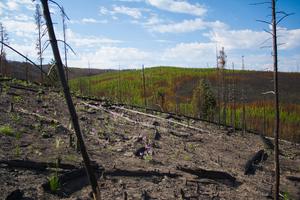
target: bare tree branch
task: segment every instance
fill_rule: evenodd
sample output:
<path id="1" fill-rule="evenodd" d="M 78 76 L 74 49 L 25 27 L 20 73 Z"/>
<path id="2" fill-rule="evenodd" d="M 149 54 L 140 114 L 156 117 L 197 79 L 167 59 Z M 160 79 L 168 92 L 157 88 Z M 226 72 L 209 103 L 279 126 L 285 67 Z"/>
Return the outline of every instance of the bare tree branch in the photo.
<path id="1" fill-rule="evenodd" d="M 70 45 L 64 41 L 62 40 L 56 40 L 63 43 L 70 48 L 70 50 L 75 54 L 73 55 L 77 55 Z"/>

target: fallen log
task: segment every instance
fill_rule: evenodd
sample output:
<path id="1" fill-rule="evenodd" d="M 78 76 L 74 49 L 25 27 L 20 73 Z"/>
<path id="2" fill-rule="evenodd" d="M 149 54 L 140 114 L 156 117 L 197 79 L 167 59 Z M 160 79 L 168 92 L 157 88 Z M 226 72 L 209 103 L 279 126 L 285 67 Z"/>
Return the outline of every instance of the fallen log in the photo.
<path id="1" fill-rule="evenodd" d="M 168 119 L 154 115 L 149 114 L 133 110 L 122 107 L 116 106 L 111 106 L 114 108 L 126 111 L 133 113 L 142 115 L 147 116 L 153 118 L 159 119 L 163 121 L 166 121 L 170 123 L 182 126 L 186 128 L 192 129 L 200 132 L 201 133 L 209 133 L 209 132 L 203 129 L 192 126 L 179 122 L 178 122 Z"/>
<path id="2" fill-rule="evenodd" d="M 104 172 L 103 175 L 106 176 L 117 176 L 134 177 L 154 177 L 152 176 L 161 177 L 166 177 L 164 176 L 171 178 L 176 178 L 182 175 L 177 174 L 175 173 L 172 173 L 168 172 L 168 173 L 156 171 L 151 171 L 135 170 L 129 171 L 131 170 L 113 169 L 114 170 L 109 170 Z"/>
<path id="3" fill-rule="evenodd" d="M 13 85 L 12 84 L 8 85 L 12 88 L 17 89 L 28 91 L 35 92 L 35 93 L 39 92 L 39 90 L 31 87 L 21 85 L 17 84 Z"/>
<path id="4" fill-rule="evenodd" d="M 58 176 L 58 179 L 60 187 L 57 191 L 51 191 L 49 181 L 46 182 L 42 184 L 42 188 L 47 192 L 53 194 L 54 194 L 60 197 L 68 197 L 73 193 L 80 190 L 84 187 L 88 185 L 88 182 L 87 175 L 84 168 L 78 168 L 76 169 Z M 94 167 L 96 177 L 98 178 L 103 175 L 103 177 L 108 177 L 106 176 L 114 177 L 118 176 L 147 178 L 157 176 L 155 177 L 160 177 L 162 178 L 166 176 L 172 178 L 176 178 L 180 176 L 181 175 L 169 173 L 164 173 L 157 171 L 148 171 L 138 170 L 132 171 L 119 169 L 115 169 L 106 171 L 103 167 L 96 165 L 92 166 Z"/>
<path id="5" fill-rule="evenodd" d="M 137 121 L 129 118 L 129 117 L 124 116 L 124 114 L 122 114 L 115 112 L 109 110 L 104 108 L 105 107 L 98 106 L 94 106 L 87 103 L 83 102 L 84 105 L 91 107 L 95 109 L 102 110 L 112 115 L 116 118 L 117 117 L 121 118 L 131 123 L 140 125 L 148 128 L 155 129 L 156 129 L 156 125 L 154 125 Z M 163 132 L 169 133 L 175 136 L 180 137 L 186 137 L 190 136 L 190 134 L 182 133 L 183 132 L 178 132 L 174 130 L 169 130 L 166 128 L 160 127 L 160 130 Z M 162 119 L 164 119 L 163 117 Z"/>
<path id="6" fill-rule="evenodd" d="M 256 153 L 246 162 L 244 170 L 244 174 L 246 175 L 253 174 L 251 175 L 255 174 L 256 169 L 258 164 L 263 161 L 266 160 L 268 155 L 263 151 L 265 150 L 260 150 Z"/>
<path id="7" fill-rule="evenodd" d="M 211 179 L 215 181 L 220 182 L 226 185 L 231 186 L 235 186 L 236 184 L 236 178 L 229 174 L 230 173 L 219 171 L 207 170 L 199 168 L 195 168 L 195 169 L 178 166 L 177 165 L 177 169 L 184 172 L 194 175 L 195 175 L 200 179 Z"/>
<path id="8" fill-rule="evenodd" d="M 287 176 L 286 178 L 291 181 L 296 182 L 300 182 L 300 177 L 292 176 Z"/>
<path id="9" fill-rule="evenodd" d="M 0 160 L 0 166 L 4 168 L 21 168 L 31 170 L 41 171 L 45 171 L 49 168 L 57 168 L 61 169 L 68 170 L 76 169 L 77 167 L 73 165 L 69 164 L 57 163 L 43 162 L 39 162 L 27 160 Z"/>

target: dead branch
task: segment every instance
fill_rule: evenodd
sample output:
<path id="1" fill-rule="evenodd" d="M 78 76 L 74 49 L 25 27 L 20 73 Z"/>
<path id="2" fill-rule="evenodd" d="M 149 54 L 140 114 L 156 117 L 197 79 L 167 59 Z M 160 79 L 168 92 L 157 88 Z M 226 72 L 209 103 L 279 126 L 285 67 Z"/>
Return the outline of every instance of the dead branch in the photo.
<path id="1" fill-rule="evenodd" d="M 225 184 L 230 186 L 234 186 L 236 183 L 236 178 L 229 174 L 230 173 L 219 171 L 207 170 L 199 168 L 190 168 L 178 166 L 177 165 L 177 169 L 184 172 L 194 175 L 195 175 L 200 179 L 211 179 Z"/>

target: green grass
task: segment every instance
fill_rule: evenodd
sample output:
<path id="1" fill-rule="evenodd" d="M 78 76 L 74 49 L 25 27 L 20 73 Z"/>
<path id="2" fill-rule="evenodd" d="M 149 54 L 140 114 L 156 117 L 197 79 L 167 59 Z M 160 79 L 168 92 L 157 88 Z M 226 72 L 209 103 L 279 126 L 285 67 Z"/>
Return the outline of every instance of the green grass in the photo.
<path id="1" fill-rule="evenodd" d="M 50 190 L 55 193 L 56 192 L 57 192 L 60 186 L 59 179 L 57 173 L 54 174 L 49 177 L 49 182 Z"/>
<path id="2" fill-rule="evenodd" d="M 83 77 L 76 79 L 70 81 L 70 86 L 73 91 L 77 91 L 84 95 L 97 96 L 99 97 L 104 96 L 108 98 L 116 101 L 120 101 L 119 97 L 122 97 L 122 102 L 127 103 L 138 105 L 142 105 L 144 101 L 143 99 L 142 82 L 142 70 L 130 70 L 126 71 L 122 71 L 119 79 L 119 72 L 111 72 L 100 75 L 88 77 Z M 173 89 L 174 82 L 178 82 L 181 78 L 183 76 L 191 78 L 196 78 L 200 76 L 208 76 L 215 73 L 215 70 L 211 69 L 178 68 L 174 67 L 155 67 L 153 68 L 145 68 L 145 75 L 147 92 L 146 93 L 149 104 L 156 103 L 157 95 L 159 91 L 167 94 L 168 97 L 172 97 L 174 93 Z"/>
<path id="3" fill-rule="evenodd" d="M 14 136 L 14 130 L 8 125 L 2 125 L 4 126 L 0 126 L 0 134 L 8 136 Z"/>

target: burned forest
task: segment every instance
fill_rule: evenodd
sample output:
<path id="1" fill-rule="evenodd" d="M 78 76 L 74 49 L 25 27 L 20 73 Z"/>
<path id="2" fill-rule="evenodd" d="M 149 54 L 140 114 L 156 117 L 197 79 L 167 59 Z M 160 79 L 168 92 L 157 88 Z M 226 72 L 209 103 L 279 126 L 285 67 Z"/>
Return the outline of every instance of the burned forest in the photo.
<path id="1" fill-rule="evenodd" d="M 273 0 L 262 2 L 247 1 L 242 5 L 232 0 L 218 4 L 206 1 L 183 0 L 91 2 L 83 4 L 78 1 L 68 2 L 50 0 L 16 1 L 3 0 L 0 7 L 0 199 L 11 200 L 42 200 L 71 199 L 84 200 L 117 199 L 121 200 L 134 199 L 190 200 L 255 199 L 295 200 L 300 198 L 300 77 L 298 63 L 300 27 L 296 27 L 298 13 L 288 11 L 298 8 L 300 4 Z M 228 20 L 223 8 L 229 9 Z M 241 19 L 236 16 L 246 13 Z M 218 20 L 220 13 L 224 18 Z"/>

